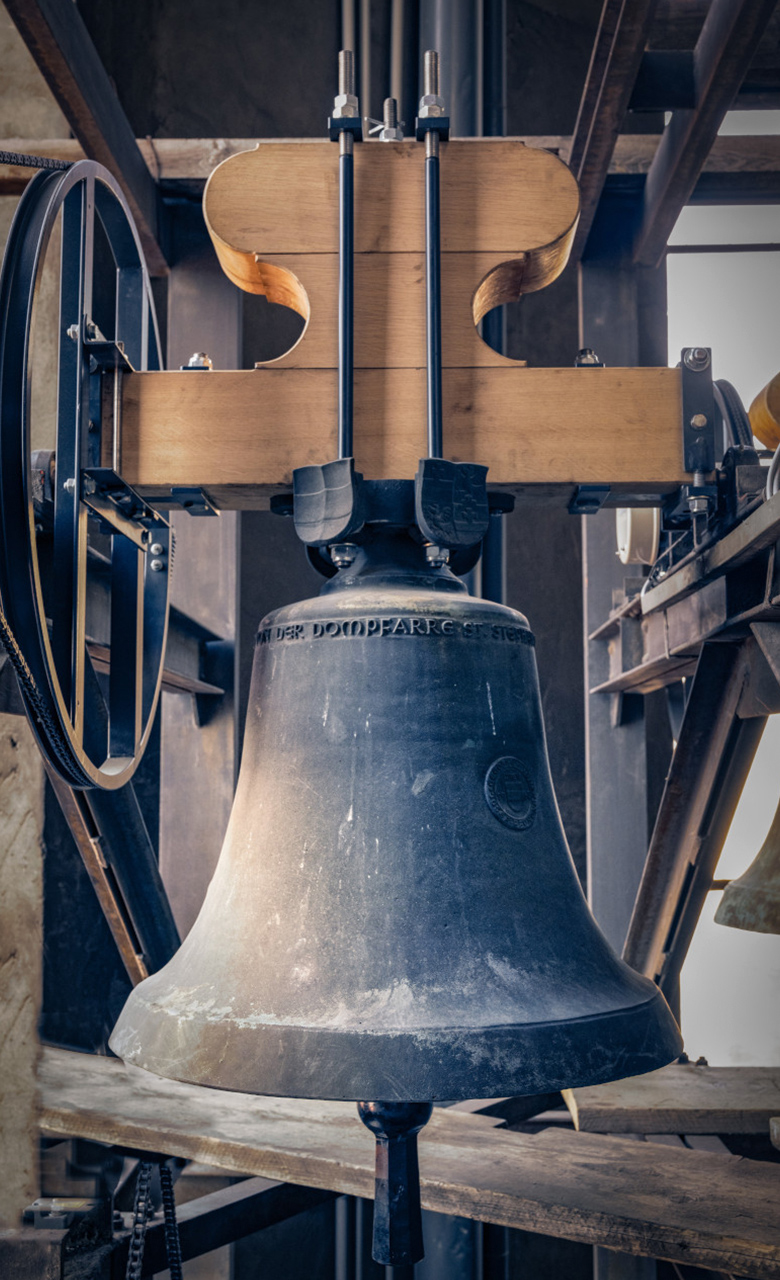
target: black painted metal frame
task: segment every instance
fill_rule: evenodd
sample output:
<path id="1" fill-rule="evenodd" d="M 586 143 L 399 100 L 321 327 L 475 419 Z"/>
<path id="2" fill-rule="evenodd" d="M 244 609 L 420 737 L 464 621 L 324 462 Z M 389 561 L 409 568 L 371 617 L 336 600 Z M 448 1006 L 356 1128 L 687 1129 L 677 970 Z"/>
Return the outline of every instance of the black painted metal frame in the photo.
<path id="1" fill-rule="evenodd" d="M 117 390 L 122 368 L 154 369 L 161 363 L 150 283 L 140 243 L 121 189 L 109 173 L 86 160 L 61 173 L 40 173 L 26 189 L 11 229 L 0 282 L 0 479 L 3 549 L 0 559 L 0 588 L 6 645 L 14 662 L 34 730 L 45 756 L 69 786 L 116 789 L 130 779 L 144 751 L 159 699 L 167 626 L 170 537 L 168 523 L 127 488 L 112 471 L 93 466 L 100 462 L 104 368 Z M 30 364 L 35 307 L 46 252 L 59 216 L 62 220 L 58 392 L 52 532 L 49 536 L 37 522 L 31 461 L 32 410 Z M 89 655 L 87 625 L 88 518 L 99 514 L 100 531 L 110 537 L 112 663 L 106 696 L 102 692 Z M 107 341 L 94 322 L 96 229 L 98 222 L 114 264 L 113 333 Z M 114 414 L 113 463 L 118 461 L 120 424 Z M 45 564 L 43 550 L 50 542 L 50 560 Z"/>

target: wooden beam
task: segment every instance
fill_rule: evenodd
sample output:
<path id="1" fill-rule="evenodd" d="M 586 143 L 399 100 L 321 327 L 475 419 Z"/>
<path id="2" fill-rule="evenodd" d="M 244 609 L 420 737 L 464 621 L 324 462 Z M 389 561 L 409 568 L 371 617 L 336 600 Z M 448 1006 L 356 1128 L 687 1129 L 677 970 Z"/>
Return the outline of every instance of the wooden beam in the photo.
<path id="1" fill-rule="evenodd" d="M 532 1136 L 495 1128 L 491 1120 L 438 1108 L 420 1136 L 421 1203 L 428 1209 L 644 1255 L 719 1269 L 760 1280 L 780 1278 L 779 1168 L 765 1162 L 550 1128 Z M 180 1156 L 226 1169 L 367 1197 L 373 1196 L 374 1144 L 350 1103 L 254 1097 L 162 1080 L 137 1070 L 127 1071 L 119 1060 L 45 1048 L 40 1076 L 43 1131 Z"/>
<path id="2" fill-rule="evenodd" d="M 0 1180 L 0 1239 L 8 1230 L 21 1226 L 23 1211 L 39 1193 L 40 1179 L 37 1131 L 39 1107 L 35 1077 L 40 1051 L 38 1032 L 42 998 L 43 902 L 43 858 L 44 784 L 43 761 L 26 717 L 3 712 L 0 716 L 0 828 L 3 832 L 0 859 L 0 967 L 2 994 L 0 1005 L 0 1131 L 2 1142 L 2 1176 Z M 0 1256 L 0 1274 L 5 1275 L 4 1261 Z"/>
<path id="3" fill-rule="evenodd" d="M 776 0 L 713 0 L 695 47 L 694 58 L 698 103 L 695 109 L 675 112 L 665 130 L 646 180 L 641 221 L 634 240 L 633 259 L 638 264 L 655 267 L 662 259 L 668 239 L 682 209 L 689 199 L 723 120 L 744 78 L 765 28 L 775 8 Z"/>
<path id="4" fill-rule="evenodd" d="M 239 153 L 256 147 L 260 140 L 239 138 L 161 139 L 142 138 L 135 140 L 154 180 L 167 182 L 205 182 L 217 164 Z M 780 137 L 776 135 L 717 136 L 701 170 L 703 174 L 741 174 L 780 173 Z M 618 137 L 609 166 L 608 174 L 644 174 L 648 172 L 661 140 L 662 134 L 625 134 Z M 0 150 L 39 155 L 74 162 L 85 157 L 84 149 L 76 139 L 31 139 L 14 137 L 0 140 Z M 0 165 L 0 195 L 19 195 L 36 171 L 19 166 Z M 566 156 L 571 145 L 571 135 L 530 135 L 517 138 L 530 148 L 547 150 L 557 155 Z"/>
<path id="5" fill-rule="evenodd" d="M 681 389 L 679 369 L 623 369 L 525 368 L 509 367 L 444 369 L 445 454 L 454 460 L 479 462 L 489 467 L 489 482 L 527 493 L 534 489 L 566 501 L 578 483 L 606 484 L 625 491 L 668 492 L 684 482 L 681 431 Z M 220 508 L 264 507 L 270 494 L 290 485 L 293 468 L 335 457 L 337 376 L 334 368 L 263 368 L 251 371 L 135 373 L 123 378 L 121 474 L 149 497 L 162 497 L 172 485 L 201 486 Z M 355 369 L 355 432 L 357 465 L 367 478 L 412 478 L 425 451 L 426 376 L 424 368 Z"/>
<path id="6" fill-rule="evenodd" d="M 766 1133 L 771 1118 L 780 1111 L 780 1067 L 753 1068 L 749 1067 L 719 1068 L 676 1063 L 645 1075 L 601 1085 L 564 1091 L 564 1097 L 577 1129 L 583 1132 L 653 1134 L 667 1133 L 680 1134 Z"/>
<path id="7" fill-rule="evenodd" d="M 581 187 L 582 212 L 572 251 L 574 262 L 581 256 L 592 225 L 645 48 L 655 8 L 655 0 L 604 0 L 602 12 L 569 152 L 568 161 Z"/>
<path id="8" fill-rule="evenodd" d="M 7 0 L 6 7 L 86 155 L 104 165 L 122 184 L 139 231 L 150 272 L 154 275 L 165 275 L 168 268 L 160 243 L 159 211 L 157 190 L 111 82 L 73 0 Z"/>

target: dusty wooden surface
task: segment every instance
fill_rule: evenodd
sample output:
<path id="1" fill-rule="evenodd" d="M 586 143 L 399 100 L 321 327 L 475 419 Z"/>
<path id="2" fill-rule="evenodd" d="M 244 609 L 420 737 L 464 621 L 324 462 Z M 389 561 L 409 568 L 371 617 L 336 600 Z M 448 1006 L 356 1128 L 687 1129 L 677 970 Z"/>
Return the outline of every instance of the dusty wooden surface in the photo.
<path id="1" fill-rule="evenodd" d="M 671 369 L 581 369 L 445 369 L 443 380 L 445 457 L 488 465 L 488 482 L 521 490 L 526 486 L 556 486 L 566 498 L 577 483 L 606 483 L 630 491 L 668 491 L 683 482 L 679 370 Z M 131 374 L 123 379 L 122 476 L 150 495 L 172 485 L 201 485 L 222 507 L 263 506 L 270 492 L 290 484 L 293 467 L 327 461 L 336 455 L 336 371 L 321 369 L 262 370 L 236 372 Z M 412 478 L 425 451 L 425 369 L 357 370 L 355 377 L 355 450 L 358 469 L 369 478 Z"/>
<path id="2" fill-rule="evenodd" d="M 780 1067 L 754 1068 L 726 1068 L 698 1067 L 691 1064 L 673 1064 L 657 1071 L 613 1083 L 565 1091 L 564 1096 L 576 1126 L 582 1132 L 670 1134 L 766 1133 L 771 1117 L 780 1112 Z"/>
<path id="3" fill-rule="evenodd" d="M 600 1245 L 630 1253 L 680 1260 L 753 1278 L 780 1277 L 780 1168 L 742 1158 L 656 1146 L 627 1139 L 551 1130 L 532 1136 L 496 1129 L 491 1119 L 438 1109 L 420 1139 L 421 1195 L 426 1208 Z M 351 1104 L 252 1097 L 179 1084 L 125 1069 L 119 1061 L 47 1048 L 41 1065 L 42 1128 L 49 1133 L 78 1136 L 191 1158 L 224 1169 L 368 1196 L 373 1192 L 373 1143 Z"/>
<path id="4" fill-rule="evenodd" d="M 38 1194 L 38 1104 L 35 1077 L 39 1051 L 38 1034 L 42 980 L 43 859 L 41 842 L 43 819 L 44 776 L 41 756 L 25 717 L 1 713 L 0 718 L 0 1228 L 19 1227 L 23 1210 Z"/>

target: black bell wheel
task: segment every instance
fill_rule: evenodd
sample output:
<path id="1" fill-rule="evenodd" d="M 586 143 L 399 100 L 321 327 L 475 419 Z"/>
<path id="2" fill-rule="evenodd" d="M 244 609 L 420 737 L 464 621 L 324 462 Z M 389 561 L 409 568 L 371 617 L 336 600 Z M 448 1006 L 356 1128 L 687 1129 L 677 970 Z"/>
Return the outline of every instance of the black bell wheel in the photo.
<path id="1" fill-rule="evenodd" d="M 131 779 L 147 744 L 159 698 L 167 628 L 171 541 L 169 523 L 120 479 L 121 379 L 129 371 L 161 368 L 159 339 L 150 283 L 137 232 L 119 185 L 103 167 L 86 160 L 63 172 L 40 172 L 26 188 L 12 224 L 0 278 L 0 635 L 17 673 L 33 730 L 50 765 L 71 787 L 116 789 Z M 47 249 L 53 250 L 61 237 L 56 368 L 52 361 L 51 378 L 56 380 L 56 412 L 52 406 L 51 450 L 34 452 L 32 346 L 42 309 L 37 307 Z"/>

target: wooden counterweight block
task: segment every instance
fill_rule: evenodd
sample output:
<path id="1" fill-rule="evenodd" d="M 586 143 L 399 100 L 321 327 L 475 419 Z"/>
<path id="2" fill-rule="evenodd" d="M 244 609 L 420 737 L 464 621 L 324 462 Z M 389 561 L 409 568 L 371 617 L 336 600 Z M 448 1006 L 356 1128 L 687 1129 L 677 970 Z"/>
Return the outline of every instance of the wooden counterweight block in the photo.
<path id="1" fill-rule="evenodd" d="M 442 343 L 444 368 L 513 365 L 482 342 L 475 327 L 489 309 L 551 283 L 565 267 L 579 214 L 579 192 L 571 172 L 556 156 L 516 141 L 456 140 L 441 147 L 442 269 Z M 293 308 L 308 322 L 303 335 L 294 349 L 273 363 L 276 368 L 337 368 L 338 246 L 338 149 L 330 142 L 266 143 L 223 162 L 210 177 L 204 197 L 205 220 L 224 271 L 237 286 Z M 355 147 L 355 368 L 421 368 L 425 366 L 424 179 L 423 148 L 412 140 L 399 143 L 369 143 Z"/>
<path id="2" fill-rule="evenodd" d="M 565 267 L 578 218 L 579 196 L 575 179 L 558 157 L 512 139 L 466 140 L 441 144 L 443 401 L 445 457 L 489 465 L 489 481 L 530 495 L 567 501 L 578 484 L 608 485 L 627 493 L 662 493 L 683 483 L 680 373 L 672 369 L 530 369 L 493 351 L 480 338 L 475 325 L 491 308 L 551 283 Z M 163 498 L 173 485 L 201 487 L 219 507 L 264 507 L 271 492 L 290 485 L 293 468 L 335 457 L 337 412 L 338 148 L 328 141 L 264 142 L 219 164 L 209 179 L 204 198 L 205 216 L 220 262 L 234 284 L 297 310 L 307 322 L 298 344 L 277 360 L 243 372 L 129 374 L 123 380 L 121 472 L 124 478 L 151 498 Z M 361 144 L 355 148 L 355 354 L 354 407 L 356 463 L 368 478 L 412 478 L 426 449 L 425 301 L 423 147 L 412 142 Z"/>

